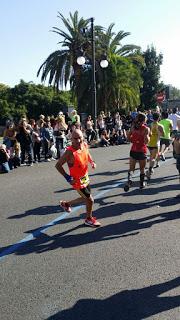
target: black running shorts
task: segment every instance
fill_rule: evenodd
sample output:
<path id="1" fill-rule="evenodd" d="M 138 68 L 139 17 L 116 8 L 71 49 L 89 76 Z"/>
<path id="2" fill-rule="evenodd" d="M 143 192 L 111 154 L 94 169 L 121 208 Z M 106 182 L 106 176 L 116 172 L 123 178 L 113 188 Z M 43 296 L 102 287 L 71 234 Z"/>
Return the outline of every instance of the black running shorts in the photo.
<path id="1" fill-rule="evenodd" d="M 140 160 L 144 160 L 148 157 L 147 156 L 144 152 L 140 152 L 130 151 L 130 157 L 134 159 L 135 160 L 139 161 Z"/>
<path id="2" fill-rule="evenodd" d="M 85 198 L 89 198 L 91 195 L 91 189 L 90 184 L 84 188 L 81 189 L 77 189 L 77 191 L 81 196 L 81 197 Z"/>
<path id="3" fill-rule="evenodd" d="M 160 140 L 160 144 L 161 146 L 164 145 L 167 147 L 169 147 L 171 143 L 171 139 L 167 139 L 161 138 Z"/>

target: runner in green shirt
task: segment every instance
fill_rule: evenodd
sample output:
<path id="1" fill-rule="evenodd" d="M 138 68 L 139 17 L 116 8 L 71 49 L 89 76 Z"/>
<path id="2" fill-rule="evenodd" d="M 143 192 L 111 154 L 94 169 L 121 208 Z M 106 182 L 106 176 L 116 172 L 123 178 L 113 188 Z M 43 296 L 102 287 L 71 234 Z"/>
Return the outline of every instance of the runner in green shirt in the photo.
<path id="1" fill-rule="evenodd" d="M 173 128 L 173 125 L 172 120 L 168 119 L 168 112 L 164 111 L 162 113 L 162 118 L 159 123 L 160 124 L 164 127 L 164 137 L 160 137 L 160 149 L 159 151 L 161 160 L 165 161 L 165 154 L 168 150 L 171 142 L 171 132 Z M 162 150 L 163 144 L 164 146 L 163 152 Z"/>

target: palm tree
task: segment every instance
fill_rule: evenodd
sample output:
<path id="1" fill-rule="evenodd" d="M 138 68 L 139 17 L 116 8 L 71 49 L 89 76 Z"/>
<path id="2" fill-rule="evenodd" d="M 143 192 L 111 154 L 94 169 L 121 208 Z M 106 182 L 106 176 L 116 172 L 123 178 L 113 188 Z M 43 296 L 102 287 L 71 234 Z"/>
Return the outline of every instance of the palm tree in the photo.
<path id="1" fill-rule="evenodd" d="M 92 60 L 91 51 L 91 31 L 89 27 L 90 19 L 78 18 L 78 12 L 76 11 L 73 16 L 70 12 L 70 18 L 66 19 L 61 13 L 58 13 L 58 18 L 60 18 L 67 30 L 67 33 L 57 27 L 53 27 L 53 31 L 63 38 L 59 43 L 62 48 L 50 54 L 40 67 L 37 74 L 39 76 L 41 72 L 41 81 L 44 82 L 48 79 L 48 84 L 51 85 L 57 89 L 66 87 L 69 81 L 73 93 L 77 98 L 79 112 L 91 110 L 91 94 L 92 90 L 91 85 Z M 106 110 L 111 100 L 114 105 L 116 100 L 119 100 L 125 91 L 125 83 L 127 83 L 127 77 L 124 77 L 125 71 L 128 64 L 139 63 L 139 57 L 135 52 L 139 47 L 132 45 L 121 46 L 122 39 L 123 39 L 131 33 L 121 31 L 116 34 L 112 31 L 114 24 L 111 24 L 106 31 L 100 26 L 94 26 L 95 35 L 96 61 L 101 59 L 102 54 L 106 53 L 110 62 L 115 62 L 114 56 L 120 57 L 118 56 L 124 57 L 124 60 L 116 60 L 119 62 L 103 71 L 97 64 L 96 72 L 98 108 L 104 107 Z M 86 55 L 86 64 L 80 67 L 77 63 L 78 50 L 83 50 Z M 135 77 L 134 69 L 129 67 L 128 72 L 128 76 Z M 114 90 L 118 85 L 118 90 L 115 94 Z M 116 72 L 118 67 L 121 72 Z M 130 70 L 134 70 L 131 75 Z M 126 58 L 128 61 L 124 62 Z M 114 96 L 114 103 L 112 100 Z M 123 81 L 125 81 L 123 86 Z"/>
<path id="2" fill-rule="evenodd" d="M 127 105 L 127 104 L 133 108 L 138 105 L 140 101 L 139 98 L 140 88 L 142 85 L 142 80 L 140 74 L 140 67 L 144 64 L 144 60 L 139 52 L 140 47 L 132 44 L 123 46 L 121 43 L 124 38 L 130 34 L 129 32 L 119 31 L 116 35 L 113 31 L 114 23 L 113 23 L 107 28 L 106 32 L 102 32 L 99 36 L 99 43 L 101 47 L 107 53 L 110 63 L 108 68 L 104 70 L 98 69 L 98 73 L 99 87 L 98 94 L 99 104 L 103 110 L 107 111 L 107 108 L 118 108 L 123 105 Z"/>
<path id="3" fill-rule="evenodd" d="M 44 82 L 49 76 L 48 83 L 57 89 L 66 87 L 68 82 L 73 75 L 75 80 L 78 79 L 80 67 L 78 65 L 76 61 L 78 52 L 78 50 L 82 49 L 85 41 L 84 33 L 83 30 L 88 27 L 89 19 L 84 19 L 82 18 L 78 19 L 78 12 L 76 11 L 73 16 L 70 12 L 70 18 L 66 19 L 62 14 L 58 12 L 58 16 L 62 21 L 67 29 L 67 32 L 66 32 L 54 26 L 52 31 L 56 33 L 64 39 L 58 43 L 62 45 L 62 49 L 56 51 L 49 55 L 47 59 L 43 63 L 40 67 L 37 73 L 37 77 L 41 73 L 41 81 Z"/>

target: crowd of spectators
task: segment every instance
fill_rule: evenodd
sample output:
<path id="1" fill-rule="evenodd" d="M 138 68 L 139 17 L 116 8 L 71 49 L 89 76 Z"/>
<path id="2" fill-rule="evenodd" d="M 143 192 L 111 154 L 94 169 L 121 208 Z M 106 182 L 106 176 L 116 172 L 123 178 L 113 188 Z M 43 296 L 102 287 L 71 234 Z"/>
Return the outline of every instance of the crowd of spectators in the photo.
<path id="1" fill-rule="evenodd" d="M 68 113 L 59 112 L 57 117 L 40 115 L 39 119 L 28 119 L 23 116 L 17 124 L 12 121 L 7 121 L 3 136 L 3 142 L 0 146 L 0 173 L 6 173 L 18 167 L 26 165 L 32 166 L 37 163 L 44 161 L 49 162 L 58 159 L 64 151 L 67 145 L 71 144 L 71 135 L 74 128 L 80 128 L 82 131 L 86 140 L 90 147 L 107 147 L 111 145 L 119 145 L 128 143 L 126 132 L 129 130 L 138 112 L 136 108 L 133 112 L 128 112 L 128 115 L 123 115 L 118 112 L 112 115 L 110 111 L 106 114 L 102 110 L 97 118 L 96 126 L 94 123 L 91 114 L 82 122 L 76 110 L 73 110 L 68 116 Z M 169 117 L 175 122 L 179 116 L 177 110 L 175 107 L 174 110 L 169 110 Z M 147 126 L 153 121 L 152 115 L 152 111 L 148 110 L 146 113 L 147 117 Z"/>

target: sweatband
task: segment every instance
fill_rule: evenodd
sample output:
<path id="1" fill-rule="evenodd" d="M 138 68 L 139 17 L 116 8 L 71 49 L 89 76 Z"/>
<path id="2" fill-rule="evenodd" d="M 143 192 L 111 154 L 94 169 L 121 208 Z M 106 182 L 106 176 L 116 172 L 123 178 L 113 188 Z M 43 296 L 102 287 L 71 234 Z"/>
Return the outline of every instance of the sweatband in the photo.
<path id="1" fill-rule="evenodd" d="M 66 173 L 65 173 L 64 177 L 69 184 L 73 179 L 73 177 L 69 175 Z"/>

